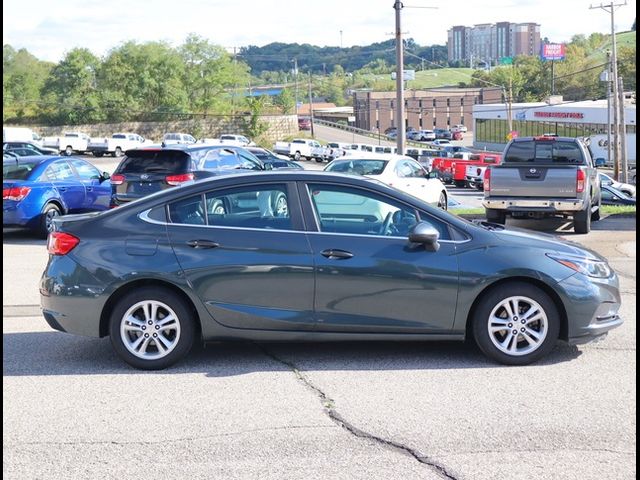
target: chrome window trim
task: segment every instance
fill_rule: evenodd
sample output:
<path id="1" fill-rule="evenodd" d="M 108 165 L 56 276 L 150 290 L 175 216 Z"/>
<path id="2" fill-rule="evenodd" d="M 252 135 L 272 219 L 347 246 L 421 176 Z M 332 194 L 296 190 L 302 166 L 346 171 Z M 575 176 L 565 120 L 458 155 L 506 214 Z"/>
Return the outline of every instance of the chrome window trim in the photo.
<path id="1" fill-rule="evenodd" d="M 149 214 L 152 208 L 138 214 L 138 218 L 151 224 L 162 225 L 169 227 L 174 226 L 200 228 L 211 228 L 227 230 L 243 231 L 270 232 L 287 233 L 304 234 L 327 235 L 344 236 L 362 238 L 373 238 L 386 239 L 407 240 L 407 237 L 397 236 L 365 235 L 345 233 L 326 232 L 299 230 L 287 230 L 263 228 L 243 227 L 220 226 L 210 225 L 199 225 L 162 222 L 149 218 Z M 464 240 L 439 240 L 439 243 L 458 244 L 469 242 L 472 238 L 468 238 Z"/>

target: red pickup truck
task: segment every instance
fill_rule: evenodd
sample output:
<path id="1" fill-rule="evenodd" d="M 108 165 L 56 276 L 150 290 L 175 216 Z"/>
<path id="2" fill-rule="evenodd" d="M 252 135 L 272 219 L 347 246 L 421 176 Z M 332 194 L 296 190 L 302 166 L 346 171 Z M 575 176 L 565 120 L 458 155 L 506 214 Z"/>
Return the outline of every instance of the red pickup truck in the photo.
<path id="1" fill-rule="evenodd" d="M 501 162 L 501 155 L 497 153 L 487 152 L 480 153 L 458 153 L 454 154 L 453 158 L 443 158 L 439 157 L 434 159 L 432 165 L 432 170 L 439 172 L 440 179 L 446 183 L 453 183 L 459 187 L 463 187 L 467 186 L 467 182 L 466 175 L 468 166 L 479 166 L 496 165 Z"/>

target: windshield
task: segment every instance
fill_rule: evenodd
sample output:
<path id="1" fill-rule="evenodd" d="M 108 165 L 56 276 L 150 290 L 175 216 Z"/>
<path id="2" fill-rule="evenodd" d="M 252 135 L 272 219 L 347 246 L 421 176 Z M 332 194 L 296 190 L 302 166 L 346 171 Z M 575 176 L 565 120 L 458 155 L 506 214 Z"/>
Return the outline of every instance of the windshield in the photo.
<path id="1" fill-rule="evenodd" d="M 30 176 L 31 172 L 39 162 L 22 162 L 18 163 L 13 161 L 3 163 L 3 180 L 26 180 Z"/>
<path id="2" fill-rule="evenodd" d="M 363 159 L 359 160 L 346 160 L 334 161 L 327 166 L 326 171 L 344 173 L 350 173 L 362 175 L 381 175 L 389 162 L 385 160 L 376 160 Z"/>

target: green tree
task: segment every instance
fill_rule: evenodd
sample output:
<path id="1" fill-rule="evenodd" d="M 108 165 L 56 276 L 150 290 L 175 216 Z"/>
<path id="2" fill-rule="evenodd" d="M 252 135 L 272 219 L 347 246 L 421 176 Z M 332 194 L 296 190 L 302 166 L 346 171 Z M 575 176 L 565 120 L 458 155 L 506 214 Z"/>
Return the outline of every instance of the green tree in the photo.
<path id="1" fill-rule="evenodd" d="M 280 94 L 276 96 L 274 101 L 275 105 L 279 107 L 283 114 L 291 114 L 295 107 L 295 101 L 294 96 L 289 89 L 286 88 L 282 90 Z"/>
<path id="2" fill-rule="evenodd" d="M 183 45 L 178 49 L 184 63 L 183 80 L 187 95 L 190 108 L 194 111 L 204 113 L 228 111 L 230 104 L 230 98 L 227 90 L 231 89 L 238 84 L 242 85 L 248 83 L 249 77 L 248 67 L 242 62 L 234 61 L 228 53 L 221 47 L 212 44 L 207 40 L 195 34 L 190 34 Z"/>
<path id="3" fill-rule="evenodd" d="M 622 46 L 618 51 L 618 71 L 623 80 L 623 85 L 625 90 L 636 90 L 636 49 L 632 47 Z"/>
<path id="4" fill-rule="evenodd" d="M 264 110 L 266 102 L 265 97 L 261 96 L 255 97 L 245 97 L 245 104 L 248 110 L 248 115 L 243 120 L 243 130 L 246 135 L 257 143 L 260 136 L 267 131 L 268 127 L 267 123 L 261 120 L 261 116 Z"/>
<path id="5" fill-rule="evenodd" d="M 99 82 L 101 89 L 101 99 L 110 120 L 162 120 L 179 118 L 178 114 L 188 111 L 189 107 L 188 97 L 184 80 L 185 63 L 179 53 L 165 42 L 149 42 L 141 44 L 131 41 L 110 51 L 105 60 L 99 73 Z"/>
<path id="6" fill-rule="evenodd" d="M 40 92 L 54 64 L 39 60 L 25 49 L 16 50 L 9 45 L 3 45 L 3 120 L 13 119 L 21 122 L 34 120 L 41 108 L 41 101 Z"/>
<path id="7" fill-rule="evenodd" d="M 74 124 L 98 122 L 104 119 L 97 90 L 96 75 L 100 64 L 99 59 L 86 48 L 75 48 L 68 52 L 60 63 L 53 68 L 42 89 L 45 105 L 42 112 L 44 117 L 54 123 Z"/>

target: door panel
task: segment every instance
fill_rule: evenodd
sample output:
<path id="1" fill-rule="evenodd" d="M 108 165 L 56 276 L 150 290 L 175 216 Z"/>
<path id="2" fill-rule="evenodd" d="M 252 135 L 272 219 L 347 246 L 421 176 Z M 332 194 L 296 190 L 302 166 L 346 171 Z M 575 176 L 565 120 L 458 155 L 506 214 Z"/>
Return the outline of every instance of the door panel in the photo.
<path id="1" fill-rule="evenodd" d="M 410 245 L 406 236 L 417 220 L 417 212 L 411 207 L 367 190 L 350 187 L 340 187 L 324 184 L 309 185 L 309 200 L 319 222 L 319 232 L 309 234 L 316 272 L 315 312 L 319 330 L 342 332 L 449 333 L 453 325 L 458 293 L 458 267 L 454 243 L 448 240 L 448 227 L 434 218 L 422 214 L 420 221 L 429 220 L 439 231 L 443 240 L 437 252 L 426 251 L 423 245 Z"/>
<path id="2" fill-rule="evenodd" d="M 85 202 L 85 187 L 79 180 L 66 160 L 60 160 L 51 164 L 45 172 L 45 176 L 52 184 L 58 193 L 60 199 L 61 198 L 68 213 L 77 213 L 82 212 Z"/>
<path id="3" fill-rule="evenodd" d="M 169 206 L 169 215 L 173 222 L 168 227 L 169 236 L 179 262 L 188 281 L 214 319 L 225 326 L 242 329 L 287 330 L 310 330 L 314 328 L 313 311 L 314 278 L 313 261 L 306 236 L 299 226 L 301 222 L 299 209 L 289 208 L 285 211 L 264 204 L 271 198 L 280 203 L 284 193 L 291 206 L 291 197 L 286 186 L 268 186 L 226 190 L 192 198 L 197 210 L 206 208 L 206 218 L 196 212 L 188 212 L 190 198 Z M 250 196 L 255 199 L 253 211 L 245 200 Z"/>

